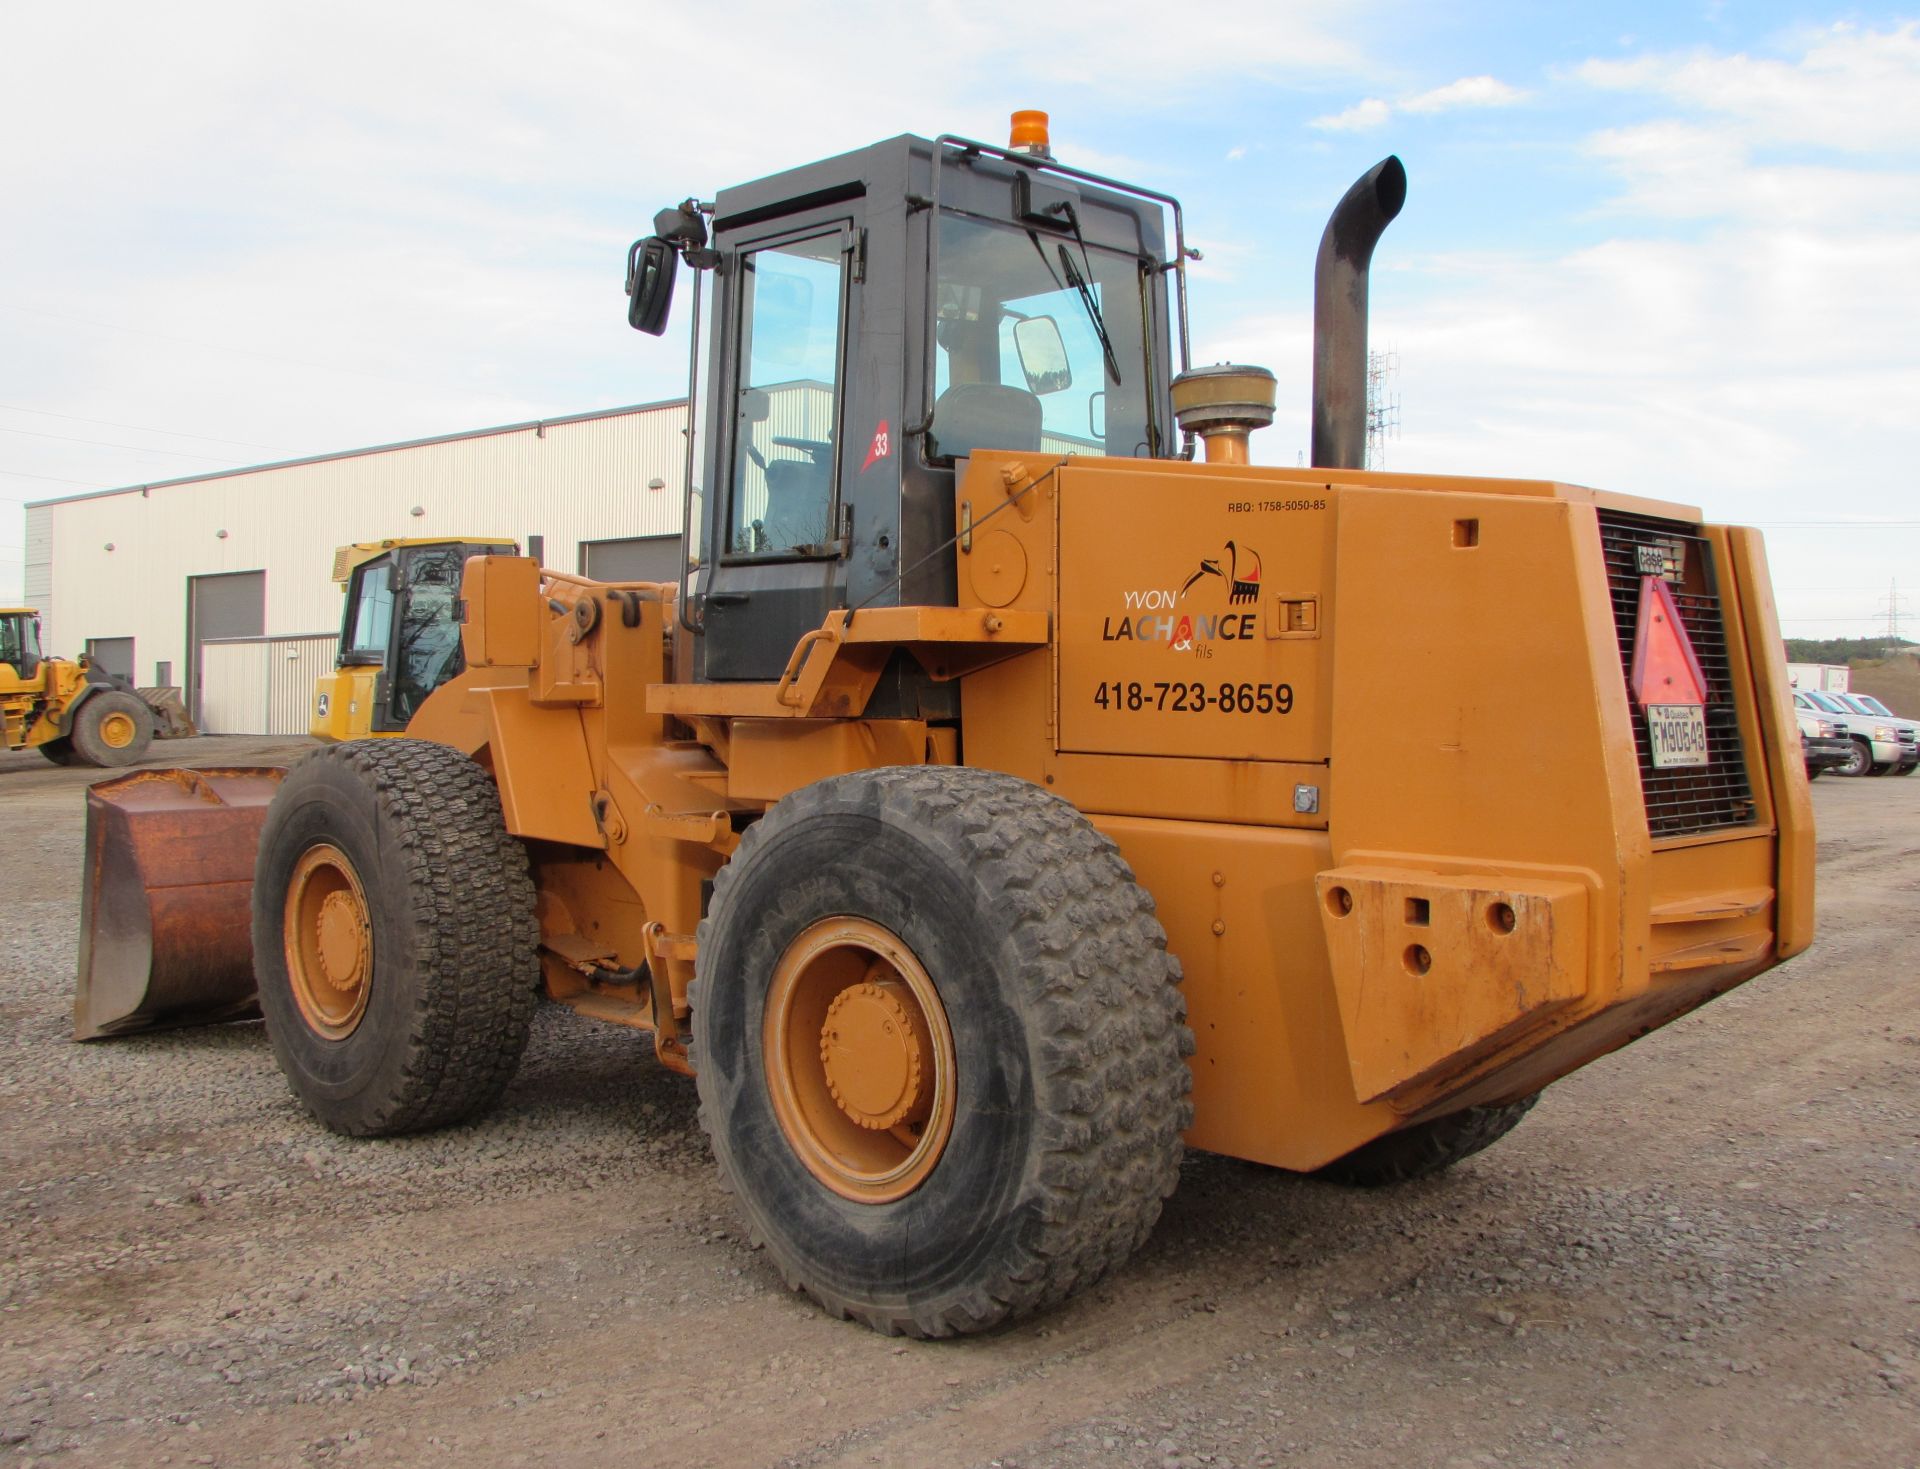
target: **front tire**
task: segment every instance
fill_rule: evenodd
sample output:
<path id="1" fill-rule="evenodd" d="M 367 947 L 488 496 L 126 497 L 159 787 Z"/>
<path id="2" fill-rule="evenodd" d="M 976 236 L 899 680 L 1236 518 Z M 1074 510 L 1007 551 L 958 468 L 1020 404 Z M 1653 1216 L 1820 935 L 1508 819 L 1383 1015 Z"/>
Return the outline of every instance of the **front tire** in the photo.
<path id="1" fill-rule="evenodd" d="M 1488 1147 L 1511 1131 L 1535 1105 L 1537 1094 L 1506 1105 L 1470 1107 L 1384 1136 L 1317 1170 L 1313 1176 L 1343 1185 L 1372 1188 L 1406 1182 L 1435 1174 Z"/>
<path id="2" fill-rule="evenodd" d="M 136 696 L 117 690 L 104 690 L 88 696 L 75 713 L 70 736 L 72 750 L 80 762 L 105 769 L 133 764 L 145 754 L 153 739 L 154 723 L 152 709 Z"/>
<path id="3" fill-rule="evenodd" d="M 1143 1243 L 1177 1180 L 1193 1046 L 1163 930 L 1117 849 L 1068 804 L 1013 776 L 930 766 L 860 772 L 815 783 L 780 802 L 750 830 L 717 881 L 699 940 L 693 1012 L 701 1115 L 725 1184 L 791 1287 L 882 1332 L 936 1337 L 978 1330 L 1057 1301 L 1109 1272 Z"/>
<path id="4" fill-rule="evenodd" d="M 1871 769 L 1873 764 L 1870 745 L 1865 740 L 1855 739 L 1850 742 L 1849 757 L 1847 761 L 1835 767 L 1834 773 L 1839 776 L 1854 777 L 1865 776 Z"/>
<path id="5" fill-rule="evenodd" d="M 466 1120 L 490 1108 L 513 1075 L 526 1043 L 539 986 L 534 895 L 523 845 L 505 830 L 496 787 L 481 768 L 460 752 L 427 741 L 401 740 L 341 744 L 316 752 L 286 774 L 262 829 L 253 893 L 253 952 L 262 1008 L 275 1055 L 295 1094 L 320 1121 L 337 1133 L 389 1137 Z"/>

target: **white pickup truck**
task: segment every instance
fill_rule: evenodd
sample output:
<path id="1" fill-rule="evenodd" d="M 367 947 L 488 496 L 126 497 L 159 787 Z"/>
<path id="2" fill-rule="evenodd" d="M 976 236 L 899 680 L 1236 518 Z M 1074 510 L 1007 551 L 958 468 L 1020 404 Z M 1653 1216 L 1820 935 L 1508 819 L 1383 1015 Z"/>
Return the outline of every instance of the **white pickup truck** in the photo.
<path id="1" fill-rule="evenodd" d="M 1853 745 L 1852 759 L 1835 769 L 1836 774 L 1854 776 L 1862 775 L 1909 774 L 1920 762 L 1920 725 L 1892 714 L 1876 701 L 1878 712 L 1863 701 L 1871 697 L 1801 688 L 1794 692 L 1795 705 L 1800 711 L 1825 716 L 1841 724 Z"/>

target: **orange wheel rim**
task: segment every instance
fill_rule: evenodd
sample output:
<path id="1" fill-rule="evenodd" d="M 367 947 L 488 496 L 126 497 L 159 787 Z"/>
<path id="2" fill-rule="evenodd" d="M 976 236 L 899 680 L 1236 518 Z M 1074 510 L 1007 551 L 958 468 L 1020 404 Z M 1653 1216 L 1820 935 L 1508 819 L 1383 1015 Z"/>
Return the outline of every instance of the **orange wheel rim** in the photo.
<path id="1" fill-rule="evenodd" d="M 956 1069 L 953 1040 L 944 1007 L 926 970 L 896 934 L 866 919 L 836 916 L 811 925 L 790 943 L 775 967 L 763 1021 L 763 1058 L 774 1114 L 794 1153 L 825 1186 L 853 1202 L 884 1204 L 908 1195 L 931 1175 L 951 1134 L 956 1108 Z"/>
<path id="2" fill-rule="evenodd" d="M 99 730 L 101 741 L 110 748 L 123 749 L 133 745 L 137 731 L 134 719 L 123 713 L 116 712 L 108 714 L 102 721 Z"/>
<path id="3" fill-rule="evenodd" d="M 372 985 L 373 946 L 368 908 L 359 878 L 346 854 L 328 843 L 309 847 L 297 861 L 287 889 L 284 908 L 285 954 L 294 999 L 308 1026 L 321 1035 L 338 1041 L 352 1034 L 364 1014 Z"/>

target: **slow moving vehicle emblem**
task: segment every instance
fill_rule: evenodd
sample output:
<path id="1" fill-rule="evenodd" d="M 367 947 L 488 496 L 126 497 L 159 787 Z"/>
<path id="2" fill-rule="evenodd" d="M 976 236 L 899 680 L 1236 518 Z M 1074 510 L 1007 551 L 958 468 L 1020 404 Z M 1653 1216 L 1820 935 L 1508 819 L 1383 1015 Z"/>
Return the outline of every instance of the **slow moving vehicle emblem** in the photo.
<path id="1" fill-rule="evenodd" d="M 1651 764 L 1655 769 L 1707 765 L 1708 759 L 1704 710 L 1709 685 L 1680 617 L 1672 589 L 1661 574 L 1649 573 L 1642 575 L 1630 686 L 1647 720 Z"/>

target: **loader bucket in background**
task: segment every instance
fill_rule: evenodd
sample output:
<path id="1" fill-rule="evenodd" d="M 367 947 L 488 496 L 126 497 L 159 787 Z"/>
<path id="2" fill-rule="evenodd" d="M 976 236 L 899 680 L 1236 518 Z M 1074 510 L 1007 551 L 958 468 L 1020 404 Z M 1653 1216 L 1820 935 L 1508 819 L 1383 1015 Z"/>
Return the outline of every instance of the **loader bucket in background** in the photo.
<path id="1" fill-rule="evenodd" d="M 144 770 L 97 783 L 88 790 L 75 1039 L 88 1040 L 162 1028 L 257 1016 L 250 929 L 255 854 L 267 809 L 285 771 L 274 767 Z"/>
<path id="2" fill-rule="evenodd" d="M 199 733 L 187 711 L 180 687 L 176 686 L 137 687 L 135 694 L 153 710 L 156 740 L 189 737 Z"/>

